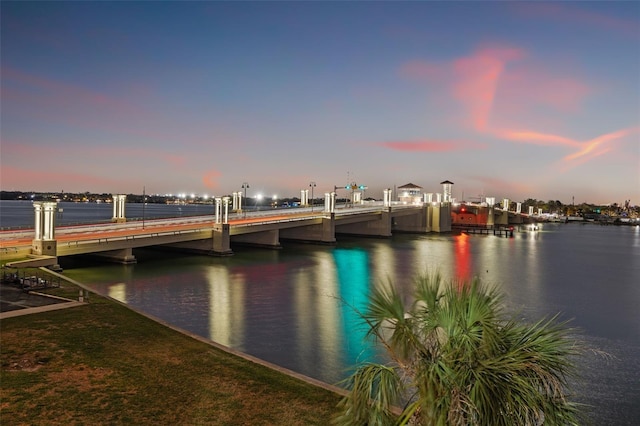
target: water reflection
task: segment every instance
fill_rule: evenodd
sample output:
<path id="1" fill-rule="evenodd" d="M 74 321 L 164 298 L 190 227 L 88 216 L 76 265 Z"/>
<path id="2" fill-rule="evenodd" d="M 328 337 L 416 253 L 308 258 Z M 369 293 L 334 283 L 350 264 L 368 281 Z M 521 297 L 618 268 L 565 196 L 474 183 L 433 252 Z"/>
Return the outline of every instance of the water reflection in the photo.
<path id="1" fill-rule="evenodd" d="M 363 341 L 366 331 L 353 307 L 363 310 L 372 287 L 390 281 L 407 298 L 417 274 L 439 270 L 445 278 L 471 278 L 478 275 L 485 284 L 498 286 L 505 295 L 505 305 L 534 319 L 559 312 L 585 333 L 589 342 L 613 355 L 607 362 L 595 356 L 583 365 L 589 386 L 582 398 L 597 407 L 596 424 L 635 424 L 624 421 L 640 417 L 640 372 L 640 317 L 637 313 L 640 297 L 640 231 L 632 228 L 571 225 L 546 225 L 534 233 L 521 229 L 511 238 L 474 235 L 455 235 L 395 236 L 390 240 L 361 240 L 340 242 L 336 247 L 296 246 L 277 251 L 242 249 L 229 258 L 213 258 L 172 253 L 162 255 L 155 252 L 146 258 L 140 252 L 138 264 L 127 266 L 102 264 L 74 269 L 65 266 L 65 274 L 89 285 L 100 293 L 109 295 L 181 328 L 329 383 L 335 383 L 345 377 L 345 371 L 356 363 L 379 355 Z"/>
<path id="2" fill-rule="evenodd" d="M 371 354 L 369 347 L 362 345 L 365 340 L 366 331 L 358 312 L 364 312 L 366 307 L 369 293 L 369 285 L 370 281 L 368 255 L 366 251 L 361 249 L 334 249 L 333 254 L 336 268 L 340 299 L 344 302 L 340 304 L 341 309 L 343 348 L 347 360 L 352 361 L 370 359 Z"/>
<path id="3" fill-rule="evenodd" d="M 220 265 L 209 266 L 206 275 L 208 285 L 209 301 L 209 338 L 214 341 L 232 347 L 243 348 L 244 336 L 244 314 L 245 284 L 243 275 L 239 274 L 229 275 L 228 269 Z"/>
<path id="4" fill-rule="evenodd" d="M 457 278 L 463 281 L 468 281 L 472 278 L 471 265 L 471 260 L 469 244 L 469 235 L 464 233 L 463 233 L 454 237 L 454 246 L 455 268 L 455 274 Z"/>

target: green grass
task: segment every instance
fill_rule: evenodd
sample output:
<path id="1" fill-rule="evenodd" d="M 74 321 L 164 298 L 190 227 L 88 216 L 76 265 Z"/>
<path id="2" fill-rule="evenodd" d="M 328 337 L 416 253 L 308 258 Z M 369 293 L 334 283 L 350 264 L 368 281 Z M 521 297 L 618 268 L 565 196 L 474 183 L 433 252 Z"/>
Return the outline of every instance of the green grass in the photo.
<path id="1" fill-rule="evenodd" d="M 328 424 L 336 409 L 340 396 L 223 351 L 166 327 L 102 297 L 92 295 L 89 304 L 74 308 L 5 319 L 1 321 L 0 378 L 0 424 L 92 424 L 268 425 L 275 424 L 298 425 Z M 77 293 L 77 289 L 65 283 L 59 292 Z"/>

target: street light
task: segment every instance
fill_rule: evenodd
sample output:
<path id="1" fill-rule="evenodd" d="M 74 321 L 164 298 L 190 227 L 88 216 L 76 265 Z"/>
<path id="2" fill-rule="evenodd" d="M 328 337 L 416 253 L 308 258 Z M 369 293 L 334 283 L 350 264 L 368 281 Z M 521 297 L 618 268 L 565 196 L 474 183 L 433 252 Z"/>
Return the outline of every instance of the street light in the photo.
<path id="1" fill-rule="evenodd" d="M 314 205 L 314 188 L 316 187 L 316 183 L 312 181 L 309 185 L 311 188 L 311 210 L 313 213 Z"/>
<path id="2" fill-rule="evenodd" d="M 246 182 L 244 182 L 241 187 L 244 191 L 244 201 L 246 204 L 247 196 L 247 188 L 249 188 L 249 184 Z M 246 217 L 246 210 L 244 213 L 244 217 Z"/>

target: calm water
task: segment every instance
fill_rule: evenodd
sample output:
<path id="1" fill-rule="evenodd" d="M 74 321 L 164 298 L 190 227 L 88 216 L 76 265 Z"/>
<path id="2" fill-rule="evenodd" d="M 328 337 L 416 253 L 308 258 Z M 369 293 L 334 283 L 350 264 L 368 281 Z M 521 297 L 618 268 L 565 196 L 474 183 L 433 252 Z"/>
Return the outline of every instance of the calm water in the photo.
<path id="1" fill-rule="evenodd" d="M 640 421 L 640 228 L 573 224 L 543 224 L 537 232 L 519 231 L 513 238 L 439 234 L 395 236 L 391 239 L 340 239 L 335 246 L 285 244 L 282 251 L 234 247 L 235 256 L 220 258 L 151 251 L 136 251 L 139 264 L 128 266 L 64 260 L 65 274 L 88 284 L 99 293 L 111 296 L 187 330 L 269 361 L 330 383 L 339 382 L 356 362 L 380 355 L 363 340 L 364 331 L 352 307 L 362 307 L 371 288 L 389 279 L 406 295 L 411 291 L 413 277 L 420 273 L 438 269 L 449 277 L 469 278 L 478 275 L 485 283 L 502 288 L 508 309 L 529 320 L 559 313 L 579 330 L 579 335 L 591 348 L 608 352 L 609 358 L 589 352 L 579 360 L 582 378 L 576 385 L 576 399 L 590 406 L 585 408 L 593 425 L 637 425 Z"/>

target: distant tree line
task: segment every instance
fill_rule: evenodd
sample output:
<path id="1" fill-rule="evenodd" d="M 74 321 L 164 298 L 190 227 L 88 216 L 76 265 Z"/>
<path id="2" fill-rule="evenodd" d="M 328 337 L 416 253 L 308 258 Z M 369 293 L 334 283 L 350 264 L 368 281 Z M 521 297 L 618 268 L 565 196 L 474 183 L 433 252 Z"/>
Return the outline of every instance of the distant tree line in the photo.
<path id="1" fill-rule="evenodd" d="M 596 214 L 612 216 L 623 216 L 638 217 L 640 213 L 640 206 L 631 206 L 629 200 L 625 200 L 622 204 L 615 203 L 608 205 L 599 205 L 587 203 L 573 204 L 564 204 L 558 200 L 550 200 L 546 201 L 529 198 L 522 202 L 521 211 L 526 213 L 531 205 L 536 213 L 540 208 L 545 213 L 572 216 L 583 216 L 589 214 Z M 94 193 L 86 192 L 80 193 L 50 192 L 0 191 L 0 200 L 60 201 L 75 202 L 109 202 L 112 198 L 112 193 Z M 127 202 L 134 203 L 141 203 L 145 201 L 152 204 L 190 203 L 213 203 L 211 199 L 198 196 L 181 197 L 177 195 L 141 194 L 127 194 Z M 269 197 L 258 199 L 249 196 L 252 204 L 263 206 L 293 206 L 301 201 L 296 197 L 273 200 Z M 324 201 L 316 196 L 315 205 L 321 205 Z M 517 202 L 511 201 L 510 210 L 515 210 Z M 343 202 L 347 199 L 341 198 L 337 202 Z M 499 202 L 496 206 L 502 206 Z"/>
<path id="2" fill-rule="evenodd" d="M 528 198 L 522 204 L 522 211 L 526 213 L 531 205 L 536 213 L 540 208 L 545 213 L 555 214 L 569 216 L 583 216 L 589 214 L 598 214 L 612 216 L 637 216 L 640 212 L 640 206 L 630 206 L 630 201 L 627 200 L 622 204 L 615 203 L 607 205 L 599 205 L 587 203 L 573 204 L 564 204 L 557 200 L 551 200 L 545 201 Z M 513 203 L 512 209 L 515 209 L 515 203 Z"/>

